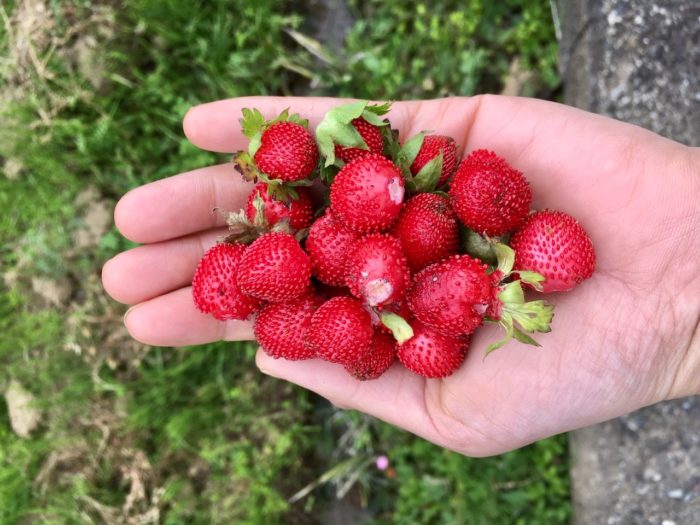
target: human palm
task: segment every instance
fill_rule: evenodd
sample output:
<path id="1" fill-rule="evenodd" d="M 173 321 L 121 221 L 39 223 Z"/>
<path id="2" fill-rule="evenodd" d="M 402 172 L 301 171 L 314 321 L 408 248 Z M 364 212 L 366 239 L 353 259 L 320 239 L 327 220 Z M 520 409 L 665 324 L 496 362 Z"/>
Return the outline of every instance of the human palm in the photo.
<path id="1" fill-rule="evenodd" d="M 272 359 L 259 350 L 256 363 L 262 371 L 309 388 L 342 407 L 362 410 L 446 447 L 475 456 L 501 453 L 547 436 L 598 422 L 668 398 L 700 393 L 700 344 L 695 337 L 700 313 L 700 153 L 636 127 L 553 103 L 517 98 L 488 96 L 395 103 L 388 117 L 403 139 L 425 129 L 454 137 L 464 150 L 491 148 L 525 174 L 532 186 L 535 208 L 553 207 L 576 216 L 591 236 L 598 258 L 594 276 L 572 291 L 548 296 L 556 310 L 551 334 L 537 334 L 541 349 L 512 342 L 484 359 L 484 348 L 499 337 L 496 326 L 481 327 L 473 337 L 466 361 L 456 373 L 444 379 L 425 379 L 396 364 L 378 380 L 359 382 L 340 366 L 318 360 L 294 362 Z M 220 322 L 195 310 L 189 285 L 200 256 L 224 233 L 223 222 L 212 208 L 239 209 L 251 188 L 226 164 L 205 168 L 152 183 L 129 192 L 117 205 L 114 220 L 125 237 L 145 245 L 118 255 L 103 267 L 105 289 L 118 301 L 133 305 L 124 320 L 133 337 L 147 344 L 177 346 L 224 340 L 252 339 L 252 323 L 245 321 Z M 312 127 L 340 100 L 317 98 L 237 98 L 194 107 L 186 116 L 183 129 L 192 143 L 206 150 L 229 153 L 247 146 L 237 123 L 243 107 L 257 107 L 269 118 L 287 107 L 309 118 Z"/>

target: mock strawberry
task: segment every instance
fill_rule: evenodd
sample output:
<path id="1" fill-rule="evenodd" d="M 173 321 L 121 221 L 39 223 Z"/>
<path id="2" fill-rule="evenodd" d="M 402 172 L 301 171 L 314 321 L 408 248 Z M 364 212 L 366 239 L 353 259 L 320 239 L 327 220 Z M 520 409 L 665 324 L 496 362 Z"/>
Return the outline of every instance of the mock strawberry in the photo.
<path id="1" fill-rule="evenodd" d="M 403 202 L 404 194 L 404 180 L 398 167 L 389 160 L 378 154 L 369 154 L 345 165 L 336 176 L 331 186 L 330 195 L 331 210 L 336 218 L 346 227 L 358 233 L 380 232 L 390 228 L 398 216 Z"/>
<path id="2" fill-rule="evenodd" d="M 374 332 L 369 314 L 358 300 L 348 297 L 341 296 L 330 299 L 318 308 L 312 317 L 310 326 L 307 332 L 307 343 L 312 351 L 316 353 L 318 357 L 327 361 L 348 365 L 360 359 L 367 351 L 371 343 Z"/>
<path id="3" fill-rule="evenodd" d="M 512 236 L 510 244 L 515 252 L 514 270 L 534 271 L 542 275 L 545 280 L 541 283 L 543 292 L 569 291 L 585 279 L 590 278 L 594 271 L 596 258 L 592 243 L 588 235 L 575 218 L 563 212 L 551 210 L 541 210 L 529 216 L 525 223 Z"/>
<path id="4" fill-rule="evenodd" d="M 373 153 L 382 154 L 383 150 L 383 137 L 379 127 L 371 124 L 361 117 L 352 120 L 350 124 L 357 130 L 368 149 L 353 147 L 345 147 L 335 144 L 335 156 L 346 162 L 348 162 L 364 156 L 369 153 Z"/>
<path id="5" fill-rule="evenodd" d="M 332 286 L 345 286 L 346 268 L 348 258 L 358 236 L 338 223 L 329 212 L 322 217 L 316 220 L 310 228 L 305 247 L 311 261 L 313 274 L 322 282 Z"/>
<path id="6" fill-rule="evenodd" d="M 274 358 L 283 358 L 289 360 L 299 360 L 313 358 L 316 354 L 305 344 L 306 334 L 313 314 L 323 301 L 319 296 L 309 293 L 291 302 L 285 303 L 271 303 L 262 308 L 258 313 L 255 321 L 254 330 L 256 340 L 267 354 Z"/>
<path id="7" fill-rule="evenodd" d="M 448 182 L 454 173 L 457 166 L 457 150 L 455 140 L 449 136 L 437 135 L 426 135 L 418 153 L 410 167 L 411 172 L 415 177 L 428 162 L 442 154 L 443 156 L 441 173 L 436 187 L 442 186 Z"/>
<path id="8" fill-rule="evenodd" d="M 467 353 L 469 341 L 467 337 L 456 337 L 445 335 L 418 321 L 412 321 L 413 334 L 411 338 L 397 345 L 398 358 L 404 366 L 415 373 L 427 378 L 439 378 L 449 376 L 461 366 Z"/>
<path id="9" fill-rule="evenodd" d="M 357 239 L 353 252 L 348 259 L 346 275 L 346 283 L 352 294 L 370 306 L 381 306 L 402 299 L 410 283 L 410 271 L 398 239 L 388 234 L 371 234 Z"/>
<path id="10" fill-rule="evenodd" d="M 282 121 L 273 124 L 263 131 L 260 140 L 260 145 L 253 157 L 258 169 L 271 179 L 276 179 L 286 182 L 293 182 L 309 178 L 318 163 L 318 150 L 313 137 L 309 131 L 303 126 L 294 122 Z"/>
<path id="11" fill-rule="evenodd" d="M 292 198 L 280 199 L 268 191 L 268 183 L 259 183 L 253 189 L 248 198 L 246 208 L 246 215 L 251 223 L 255 223 L 257 212 L 255 205 L 255 199 L 260 198 L 264 207 L 264 215 L 267 226 L 271 227 L 283 220 L 287 220 L 292 229 L 299 230 L 310 226 L 312 221 L 313 209 L 311 198 L 308 189 L 301 187 L 294 189 L 298 195 L 297 199 Z"/>
<path id="12" fill-rule="evenodd" d="M 392 337 L 376 330 L 368 350 L 358 359 L 345 367 L 348 372 L 356 378 L 360 380 L 371 380 L 380 377 L 385 371 L 389 369 L 395 360 L 396 354 L 396 343 Z"/>
<path id="13" fill-rule="evenodd" d="M 459 244 L 459 228 L 456 216 L 449 203 L 448 199 L 440 195 L 428 193 L 421 193 L 409 199 L 405 204 L 393 229 L 393 233 L 400 241 L 411 271 L 416 272 L 427 266 L 443 259 L 458 252 Z"/>
<path id="14" fill-rule="evenodd" d="M 218 320 L 229 320 L 234 319 L 243 320 L 249 317 L 259 306 L 259 300 L 244 294 L 238 286 L 238 272 L 246 246 L 239 244 L 219 243 L 207 251 L 197 266 L 192 283 L 192 290 L 194 302 L 199 311 L 210 314 Z"/>
<path id="15" fill-rule="evenodd" d="M 451 203 L 459 219 L 467 226 L 478 233 L 490 236 L 499 236 L 514 230 L 524 222 L 529 212 L 532 197 L 529 185 L 522 173 L 511 166 L 503 159 L 491 151 L 483 150 L 475 150 L 461 162 L 450 185 Z"/>
<path id="16" fill-rule="evenodd" d="M 283 302 L 290 301 L 300 296 L 310 287 L 311 265 L 308 257 L 294 237 L 286 233 L 269 233 L 263 235 L 253 242 L 246 250 L 240 262 L 238 277 L 238 284 L 244 292 L 265 301 L 274 302 Z"/>
<path id="17" fill-rule="evenodd" d="M 417 319 L 429 326 L 447 335 L 457 336 L 470 334 L 482 324 L 485 315 L 493 300 L 493 286 L 485 264 L 478 260 L 465 255 L 454 255 L 444 260 L 427 267 L 415 275 L 408 296 L 409 307 Z"/>

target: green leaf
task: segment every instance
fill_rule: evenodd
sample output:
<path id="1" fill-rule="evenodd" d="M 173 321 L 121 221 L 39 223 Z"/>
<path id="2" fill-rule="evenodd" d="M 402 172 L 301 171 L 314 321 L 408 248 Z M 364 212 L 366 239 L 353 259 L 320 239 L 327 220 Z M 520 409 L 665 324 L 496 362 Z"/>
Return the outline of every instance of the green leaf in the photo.
<path id="1" fill-rule="evenodd" d="M 378 127 L 383 127 L 388 125 L 389 123 L 388 119 L 382 119 L 381 116 L 385 114 L 390 110 L 391 102 L 385 102 L 387 103 L 376 105 L 368 105 L 362 113 L 361 116 L 369 123 Z"/>
<path id="2" fill-rule="evenodd" d="M 516 327 L 515 326 L 513 333 L 513 338 L 522 343 L 538 347 L 542 346 L 538 342 L 527 334 Z"/>
<path id="3" fill-rule="evenodd" d="M 520 281 L 513 281 L 515 282 L 508 283 L 502 286 L 501 290 L 498 295 L 499 300 L 505 305 L 519 305 L 525 303 L 524 294 Z"/>
<path id="4" fill-rule="evenodd" d="M 525 331 L 530 333 L 535 332 L 539 332 L 546 333 L 551 331 L 551 323 L 553 316 L 553 306 L 541 300 L 518 304 L 504 304 L 504 308 L 512 317 L 515 322 Z"/>
<path id="5" fill-rule="evenodd" d="M 426 163 L 420 171 L 416 175 L 413 180 L 416 192 L 430 192 L 435 189 L 439 180 L 442 169 L 443 161 L 443 153 L 441 152 L 440 154 Z"/>
<path id="6" fill-rule="evenodd" d="M 542 284 L 546 278 L 544 276 L 536 272 L 532 271 L 524 271 L 518 271 L 517 273 L 521 281 L 531 286 L 536 290 L 541 292 L 543 289 Z"/>
<path id="7" fill-rule="evenodd" d="M 382 324 L 388 328 L 392 333 L 396 341 L 400 344 L 413 337 L 414 333 L 412 328 L 408 322 L 395 313 L 387 311 L 383 311 L 380 317 Z"/>
<path id="8" fill-rule="evenodd" d="M 410 169 L 410 167 L 413 163 L 421 148 L 425 137 L 425 132 L 420 132 L 406 141 L 399 151 L 396 160 L 396 164 L 401 167 L 405 166 L 406 168 Z"/>
<path id="9" fill-rule="evenodd" d="M 233 156 L 232 160 L 235 170 L 242 176 L 244 180 L 250 181 L 254 181 L 257 179 L 263 180 L 264 178 L 255 165 L 251 155 L 245 151 L 238 151 Z"/>
<path id="10" fill-rule="evenodd" d="M 239 120 L 244 135 L 250 139 L 251 139 L 257 134 L 262 132 L 265 126 L 266 122 L 264 117 L 259 110 L 255 109 L 252 110 L 244 107 L 242 110 L 243 117 Z"/>
<path id="11" fill-rule="evenodd" d="M 497 270 L 501 272 L 505 277 L 511 273 L 515 259 L 515 251 L 508 246 L 502 243 L 493 243 L 493 249 L 496 255 L 498 263 Z"/>
<path id="12" fill-rule="evenodd" d="M 304 34 L 291 29 L 285 29 L 285 32 L 299 44 L 316 57 L 327 64 L 334 65 L 337 61 L 331 52 L 318 41 Z"/>

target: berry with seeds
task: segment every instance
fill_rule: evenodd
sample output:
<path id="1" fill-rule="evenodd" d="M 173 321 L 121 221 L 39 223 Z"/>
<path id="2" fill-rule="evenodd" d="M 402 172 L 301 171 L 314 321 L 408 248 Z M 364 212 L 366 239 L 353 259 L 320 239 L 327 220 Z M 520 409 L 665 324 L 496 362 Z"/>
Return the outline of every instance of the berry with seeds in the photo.
<path id="1" fill-rule="evenodd" d="M 367 149 L 352 147 L 346 147 L 336 144 L 335 147 L 335 156 L 343 161 L 348 162 L 364 156 L 370 153 L 382 154 L 383 150 L 383 137 L 379 127 L 369 123 L 363 117 L 352 119 L 351 124 L 357 131 L 366 145 Z"/>
<path id="2" fill-rule="evenodd" d="M 385 371 L 389 369 L 395 360 L 396 356 L 396 343 L 392 337 L 379 331 L 375 331 L 372 341 L 368 350 L 363 356 L 345 367 L 348 372 L 356 378 L 360 380 L 371 380 L 380 377 Z"/>
<path id="3" fill-rule="evenodd" d="M 264 183 L 259 183 L 253 189 L 248 198 L 246 208 L 246 215 L 251 223 L 255 223 L 257 212 L 255 205 L 255 200 L 258 196 L 262 200 L 264 208 L 264 217 L 269 228 L 283 220 L 287 220 L 291 228 L 295 230 L 303 229 L 311 225 L 313 213 L 313 208 L 309 190 L 302 187 L 294 189 L 298 195 L 298 199 L 294 199 L 290 197 L 286 199 L 279 199 L 276 195 L 271 195 L 268 189 L 268 184 Z"/>
<path id="4" fill-rule="evenodd" d="M 454 337 L 445 335 L 418 321 L 412 321 L 412 326 L 414 334 L 411 338 L 397 345 L 398 358 L 404 366 L 415 373 L 427 378 L 436 378 L 447 377 L 457 370 L 463 362 L 467 352 L 469 343 L 468 338 L 464 337 Z"/>
<path id="5" fill-rule="evenodd" d="M 441 154 L 443 155 L 442 166 L 439 179 L 437 183 L 437 187 L 442 186 L 448 182 L 454 173 L 457 166 L 457 150 L 455 140 L 449 136 L 437 135 L 426 135 L 422 143 L 421 147 L 410 168 L 411 172 L 415 177 L 427 163 Z"/>
<path id="6" fill-rule="evenodd" d="M 311 262 L 314 276 L 324 283 L 333 286 L 345 286 L 346 268 L 348 258 L 353 248 L 357 235 L 344 227 L 335 220 L 330 212 L 314 222 L 310 229 L 305 246 Z"/>

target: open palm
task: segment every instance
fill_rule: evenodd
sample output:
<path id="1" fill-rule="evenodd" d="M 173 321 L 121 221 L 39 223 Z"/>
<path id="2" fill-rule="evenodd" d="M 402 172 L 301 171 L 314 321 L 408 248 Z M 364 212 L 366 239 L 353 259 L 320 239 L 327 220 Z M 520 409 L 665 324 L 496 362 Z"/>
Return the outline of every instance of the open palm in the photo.
<path id="1" fill-rule="evenodd" d="M 633 126 L 552 103 L 526 99 L 486 96 L 396 103 L 388 117 L 403 139 L 424 129 L 455 137 L 463 152 L 484 147 L 495 151 L 524 173 L 532 185 L 535 208 L 553 207 L 576 216 L 592 237 L 598 259 L 596 274 L 573 291 L 548 297 L 556 306 L 552 333 L 537 335 L 542 348 L 528 347 L 513 341 L 484 360 L 484 347 L 500 337 L 493 325 L 476 332 L 465 364 L 453 375 L 444 379 L 424 379 L 396 364 L 377 381 L 357 382 L 340 366 L 317 360 L 294 362 L 272 359 L 259 350 L 256 363 L 263 371 L 313 390 L 340 406 L 361 410 L 406 429 L 440 445 L 468 454 L 481 456 L 503 452 L 547 436 L 598 422 L 667 398 L 700 393 L 700 345 L 694 337 L 700 313 L 700 153 Z M 218 165 L 171 177 L 133 190 L 120 201 L 115 212 L 116 225 L 127 238 L 145 245 L 116 256 L 103 267 L 105 289 L 117 300 L 134 305 L 124 320 L 134 338 L 151 345 L 182 346 L 222 340 L 252 339 L 252 323 L 239 321 L 220 322 L 195 310 L 189 285 L 198 260 L 224 231 L 219 214 L 211 213 L 212 208 L 239 209 L 251 188 L 227 165 Z M 323 98 L 238 98 L 195 107 L 185 116 L 184 132 L 195 145 L 211 151 L 230 152 L 247 147 L 237 122 L 243 107 L 258 107 L 268 119 L 288 107 L 308 118 L 313 128 L 327 110 L 343 101 Z"/>

